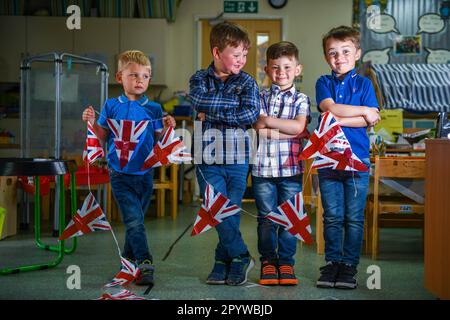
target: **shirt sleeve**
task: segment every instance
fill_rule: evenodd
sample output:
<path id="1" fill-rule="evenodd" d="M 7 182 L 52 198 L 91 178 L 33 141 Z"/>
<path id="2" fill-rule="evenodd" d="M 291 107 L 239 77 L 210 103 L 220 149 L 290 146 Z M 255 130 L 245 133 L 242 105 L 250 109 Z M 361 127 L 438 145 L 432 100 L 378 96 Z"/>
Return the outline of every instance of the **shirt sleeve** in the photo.
<path id="1" fill-rule="evenodd" d="M 221 109 L 220 112 L 209 112 L 205 114 L 205 119 L 210 122 L 213 123 L 236 127 L 244 125 L 250 125 L 257 121 L 261 108 L 259 89 L 253 78 L 247 82 L 240 94 L 236 94 L 238 103 L 238 105 L 232 108 L 225 109 Z"/>
<path id="2" fill-rule="evenodd" d="M 227 94 L 222 91 L 217 90 L 208 86 L 208 79 L 205 71 L 199 71 L 191 77 L 189 94 L 190 100 L 195 111 L 207 113 L 216 113 L 237 107 L 239 105 L 239 101 L 235 95 Z"/>
<path id="3" fill-rule="evenodd" d="M 306 117 L 310 116 L 310 101 L 309 97 L 303 94 L 300 94 L 296 100 L 295 103 L 296 112 L 296 116 L 306 116 Z"/>
<path id="4" fill-rule="evenodd" d="M 316 85 L 316 100 L 318 111 L 321 112 L 320 105 L 320 104 L 323 100 L 328 98 L 332 98 L 332 95 L 329 87 L 324 76 L 322 76 L 317 80 Z"/>
<path id="5" fill-rule="evenodd" d="M 364 85 L 363 93 L 361 97 L 361 104 L 364 106 L 379 108 L 378 100 L 377 100 L 374 88 L 372 83 L 369 78 L 365 78 Z"/>
<path id="6" fill-rule="evenodd" d="M 107 101 L 105 101 L 104 105 L 100 113 L 99 118 L 97 121 L 97 124 L 104 128 L 109 129 L 107 122 L 107 120 L 109 117 L 109 113 L 110 107 L 108 103 L 108 99 Z"/>

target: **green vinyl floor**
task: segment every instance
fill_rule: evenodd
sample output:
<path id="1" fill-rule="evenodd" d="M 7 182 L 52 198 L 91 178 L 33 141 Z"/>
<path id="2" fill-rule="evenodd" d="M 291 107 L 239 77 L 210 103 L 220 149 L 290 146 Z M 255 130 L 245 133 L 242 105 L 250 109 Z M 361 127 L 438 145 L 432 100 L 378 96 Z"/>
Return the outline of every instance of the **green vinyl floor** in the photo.
<path id="1" fill-rule="evenodd" d="M 241 230 L 250 252 L 257 260 L 256 266 L 249 274 L 249 282 L 242 286 L 236 287 L 221 285 L 212 286 L 204 283 L 213 263 L 214 250 L 217 242 L 217 233 L 213 229 L 191 238 L 189 230 L 174 247 L 167 260 L 161 261 L 170 246 L 189 224 L 194 221 L 199 207 L 195 205 L 180 206 L 178 218 L 174 221 L 168 216 L 162 218 L 146 217 L 146 226 L 149 243 L 154 259 L 155 269 L 155 285 L 148 295 L 144 295 L 146 288 L 132 285 L 127 288 L 138 295 L 149 299 L 174 300 L 182 299 L 239 300 L 322 300 L 334 299 L 338 300 L 419 299 L 436 299 L 424 287 L 423 254 L 422 229 L 382 229 L 380 235 L 380 249 L 379 260 L 373 261 L 368 256 L 362 255 L 358 271 L 358 286 L 356 290 L 322 289 L 314 287 L 319 274 L 319 267 L 324 264 L 324 255 L 317 255 L 315 245 L 308 246 L 298 243 L 295 270 L 300 282 L 298 286 L 290 287 L 266 287 L 258 285 L 260 266 L 257 250 L 256 218 L 244 213 L 241 220 Z M 78 238 L 78 248 L 73 254 L 65 256 L 63 260 L 58 266 L 49 269 L 0 276 L 0 299 L 49 300 L 91 300 L 100 297 L 103 291 L 102 287 L 118 272 L 120 263 L 116 247 L 110 231 L 98 231 Z M 32 231 L 22 231 L 17 235 L 0 241 L 0 268 L 11 267 L 51 261 L 56 254 L 35 247 Z M 381 289 L 368 289 L 367 281 L 371 275 L 372 265 L 379 266 Z M 81 289 L 68 289 L 67 283 L 71 283 L 69 266 L 79 266 Z M 120 245 L 123 246 L 125 228 L 119 221 L 112 225 Z M 243 208 L 256 214 L 255 204 L 245 204 Z M 42 240 L 49 243 L 57 243 L 48 232 Z M 311 223 L 314 230 L 314 215 Z"/>

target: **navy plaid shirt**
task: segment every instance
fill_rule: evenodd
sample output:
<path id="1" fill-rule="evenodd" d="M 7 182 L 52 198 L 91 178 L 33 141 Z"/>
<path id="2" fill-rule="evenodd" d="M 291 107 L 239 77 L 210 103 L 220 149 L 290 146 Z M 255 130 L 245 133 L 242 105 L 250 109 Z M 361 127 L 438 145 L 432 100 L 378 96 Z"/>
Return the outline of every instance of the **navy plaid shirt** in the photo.
<path id="1" fill-rule="evenodd" d="M 246 131 L 257 120 L 261 108 L 260 104 L 259 91 L 256 81 L 248 74 L 242 71 L 238 74 L 229 76 L 224 82 L 214 74 L 214 66 L 212 63 L 207 69 L 198 71 L 190 78 L 190 97 L 194 110 L 205 113 L 205 119 L 202 123 L 202 136 L 194 131 L 194 155 L 196 162 L 202 159 L 201 163 L 212 164 L 225 164 L 243 163 L 249 161 L 249 136 Z M 201 151 L 195 147 L 202 145 Z"/>

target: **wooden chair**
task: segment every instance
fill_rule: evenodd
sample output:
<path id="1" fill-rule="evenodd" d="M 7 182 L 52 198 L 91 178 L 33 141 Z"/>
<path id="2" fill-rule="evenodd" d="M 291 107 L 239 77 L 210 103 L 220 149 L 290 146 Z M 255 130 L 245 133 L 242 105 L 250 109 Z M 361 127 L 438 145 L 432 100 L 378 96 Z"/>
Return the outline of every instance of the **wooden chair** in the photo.
<path id="1" fill-rule="evenodd" d="M 304 204 L 315 208 L 316 212 L 316 234 L 317 254 L 324 254 L 324 246 L 325 248 L 323 233 L 323 210 L 320 192 L 320 188 L 317 188 L 317 192 L 318 193 L 314 194 L 313 189 L 313 175 L 317 175 L 317 170 L 315 169 L 310 170 L 310 168 L 314 159 L 308 159 L 304 162 L 305 164 L 305 170 L 303 176 L 303 181 L 302 192 L 303 196 Z"/>
<path id="2" fill-rule="evenodd" d="M 424 203 L 418 203 L 424 201 L 415 201 L 405 196 L 385 197 L 380 195 L 380 180 L 386 178 L 405 179 L 403 178 L 421 179 L 425 179 L 425 158 L 401 157 L 377 157 L 375 159 L 374 182 L 374 190 L 373 199 L 369 199 L 367 204 L 366 237 L 366 251 L 371 251 L 372 259 L 376 259 L 378 254 L 379 232 L 379 227 L 423 227 Z"/>

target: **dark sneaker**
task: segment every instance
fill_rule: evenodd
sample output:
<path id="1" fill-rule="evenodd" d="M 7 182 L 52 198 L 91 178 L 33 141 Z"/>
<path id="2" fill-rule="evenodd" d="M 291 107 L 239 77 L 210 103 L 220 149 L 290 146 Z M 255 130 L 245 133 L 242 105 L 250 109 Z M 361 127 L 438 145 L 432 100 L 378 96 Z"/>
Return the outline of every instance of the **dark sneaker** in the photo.
<path id="1" fill-rule="evenodd" d="M 229 263 L 220 260 L 216 260 L 213 269 L 209 275 L 206 281 L 207 284 L 225 284 L 226 279 L 227 279 L 229 267 Z"/>
<path id="2" fill-rule="evenodd" d="M 316 286 L 320 288 L 333 288 L 335 285 L 336 279 L 338 275 L 339 271 L 339 263 L 337 262 L 333 262 L 329 261 L 326 265 L 320 268 L 321 275 L 320 276 L 316 283 Z"/>
<path id="3" fill-rule="evenodd" d="M 232 259 L 230 266 L 230 270 L 228 276 L 226 280 L 226 284 L 234 286 L 242 285 L 246 282 L 248 278 L 248 274 L 255 264 L 255 259 L 248 255 L 243 257 L 242 256 L 238 257 Z"/>
<path id="4" fill-rule="evenodd" d="M 344 264 L 342 263 L 339 267 L 339 271 L 335 284 L 335 288 L 346 289 L 355 289 L 357 286 L 357 282 L 356 277 L 357 271 L 356 267 L 348 264 Z"/>
<path id="5" fill-rule="evenodd" d="M 280 285 L 289 286 L 296 285 L 298 284 L 298 280 L 295 275 L 293 266 L 291 265 L 280 265 L 278 269 L 279 269 L 279 283 Z"/>
<path id="6" fill-rule="evenodd" d="M 279 278 L 277 266 L 273 263 L 271 263 L 268 261 L 263 261 L 261 264 L 261 271 L 259 283 L 262 285 L 278 285 L 279 283 Z"/>
<path id="7" fill-rule="evenodd" d="M 137 265 L 140 271 L 139 275 L 135 282 L 136 285 L 143 285 L 141 286 L 148 285 L 153 285 L 154 283 L 154 269 L 155 269 L 150 260 L 144 260 L 141 264 Z"/>

